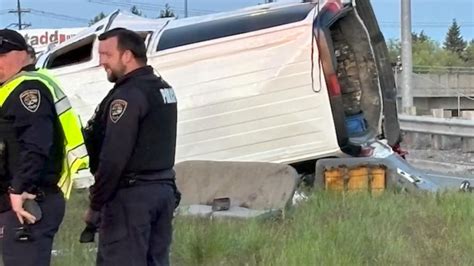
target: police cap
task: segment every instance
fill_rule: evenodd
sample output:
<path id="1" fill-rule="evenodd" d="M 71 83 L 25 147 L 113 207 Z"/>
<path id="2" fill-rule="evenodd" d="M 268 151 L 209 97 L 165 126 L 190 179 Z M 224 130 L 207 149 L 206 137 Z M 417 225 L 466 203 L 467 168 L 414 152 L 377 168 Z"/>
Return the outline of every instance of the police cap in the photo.
<path id="1" fill-rule="evenodd" d="M 0 54 L 4 54 L 14 50 L 21 51 L 27 51 L 28 47 L 28 46 L 25 40 L 21 34 L 16 31 L 8 29 L 3 29 L 1 30 L 0 31 Z"/>

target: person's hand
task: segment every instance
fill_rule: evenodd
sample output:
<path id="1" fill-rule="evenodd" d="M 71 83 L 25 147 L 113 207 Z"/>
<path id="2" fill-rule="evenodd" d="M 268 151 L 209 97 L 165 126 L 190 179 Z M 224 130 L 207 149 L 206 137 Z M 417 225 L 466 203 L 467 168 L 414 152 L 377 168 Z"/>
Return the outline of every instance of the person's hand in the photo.
<path id="1" fill-rule="evenodd" d="M 83 218 L 86 224 L 94 226 L 97 228 L 99 227 L 100 223 L 100 213 L 99 211 L 95 211 L 90 208 L 88 208 L 85 213 Z"/>
<path id="2" fill-rule="evenodd" d="M 26 192 L 24 192 L 20 194 L 16 194 L 10 193 L 10 198 L 12 209 L 16 214 L 18 219 L 21 224 L 24 224 L 25 220 L 25 218 L 28 223 L 33 224 L 36 222 L 36 217 L 34 216 L 30 213 L 24 210 L 23 205 L 25 201 L 25 200 L 30 199 L 32 200 L 36 198 L 36 195 L 30 194 Z"/>

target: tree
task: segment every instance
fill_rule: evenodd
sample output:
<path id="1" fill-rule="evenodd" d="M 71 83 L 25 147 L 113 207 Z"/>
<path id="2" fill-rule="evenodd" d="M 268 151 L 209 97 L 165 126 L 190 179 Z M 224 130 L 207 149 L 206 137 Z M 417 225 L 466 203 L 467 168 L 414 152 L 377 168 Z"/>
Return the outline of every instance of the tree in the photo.
<path id="1" fill-rule="evenodd" d="M 433 41 L 424 33 L 424 31 L 419 32 L 421 33 L 412 32 L 412 50 L 413 57 L 415 57 L 417 52 L 417 50 L 423 50 L 419 48 L 417 47 L 422 47 L 427 48 L 432 52 L 434 49 L 435 44 L 431 42 Z M 400 59 L 401 53 L 401 44 L 400 40 L 396 39 L 391 39 L 387 42 L 387 46 L 389 53 L 390 62 L 393 64 L 397 63 Z M 422 45 L 422 43 L 431 43 L 427 45 Z"/>
<path id="2" fill-rule="evenodd" d="M 99 14 L 94 17 L 94 18 L 89 21 L 89 26 L 90 26 L 101 20 L 107 16 L 102 12 L 99 13 Z"/>
<path id="3" fill-rule="evenodd" d="M 461 58 L 466 47 L 466 43 L 463 39 L 460 33 L 460 27 L 457 23 L 455 19 L 453 19 L 453 22 L 448 31 L 445 40 L 444 45 L 444 49 L 452 52 L 456 54 Z"/>
<path id="4" fill-rule="evenodd" d="M 465 57 L 466 66 L 470 67 L 474 67 L 474 39 L 472 39 L 469 43 L 469 44 L 465 50 L 464 59 Z"/>
<path id="5" fill-rule="evenodd" d="M 451 51 L 440 48 L 440 44 L 433 40 L 422 32 L 418 33 L 412 33 L 412 58 L 414 66 L 466 66 L 465 62 L 455 53 Z M 392 63 L 397 63 L 397 57 L 401 55 L 400 41 L 391 39 L 387 44 L 389 52 L 390 59 Z"/>
<path id="6" fill-rule="evenodd" d="M 170 4 L 165 4 L 165 5 L 164 9 L 160 11 L 160 15 L 159 18 L 174 17 L 175 17 L 174 11 L 173 11 L 169 5 Z"/>
<path id="7" fill-rule="evenodd" d="M 143 13 L 134 5 L 133 5 L 130 10 L 131 13 L 139 16 L 143 16 Z"/>
<path id="8" fill-rule="evenodd" d="M 412 43 L 423 42 L 428 41 L 429 37 L 426 35 L 425 34 L 423 30 L 419 33 L 419 34 L 415 32 L 412 33 Z"/>
<path id="9" fill-rule="evenodd" d="M 401 52 L 401 44 L 399 40 L 397 39 L 390 39 L 387 44 L 387 46 L 389 53 L 390 62 L 393 64 L 397 63 L 398 61 L 398 57 L 400 56 Z"/>

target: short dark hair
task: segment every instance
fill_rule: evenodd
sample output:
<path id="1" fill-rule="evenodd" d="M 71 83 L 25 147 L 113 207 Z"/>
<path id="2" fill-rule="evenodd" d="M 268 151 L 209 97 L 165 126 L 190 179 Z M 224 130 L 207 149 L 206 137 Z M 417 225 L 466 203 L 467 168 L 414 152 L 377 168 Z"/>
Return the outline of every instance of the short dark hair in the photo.
<path id="1" fill-rule="evenodd" d="M 129 50 L 133 54 L 137 61 L 143 64 L 147 64 L 146 47 L 143 38 L 135 32 L 124 28 L 114 28 L 103 33 L 97 38 L 101 41 L 106 40 L 113 37 L 117 37 L 118 44 L 118 48 L 122 51 Z"/>
<path id="2" fill-rule="evenodd" d="M 30 45 L 28 45 L 27 48 L 27 53 L 31 60 L 36 61 L 37 57 L 36 59 L 36 52 L 34 48 Z"/>

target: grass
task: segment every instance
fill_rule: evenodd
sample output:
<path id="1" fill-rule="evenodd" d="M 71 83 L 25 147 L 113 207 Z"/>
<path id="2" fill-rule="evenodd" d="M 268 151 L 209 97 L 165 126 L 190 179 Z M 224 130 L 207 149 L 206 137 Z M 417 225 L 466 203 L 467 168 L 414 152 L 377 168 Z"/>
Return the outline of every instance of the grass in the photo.
<path id="1" fill-rule="evenodd" d="M 408 194 L 386 193 L 378 197 L 372 197 L 366 194 L 342 194 L 327 192 L 313 192 L 308 202 L 303 203 L 285 219 L 240 221 L 222 220 L 209 220 L 178 217 L 175 221 L 174 241 L 172 248 L 172 265 L 474 265 L 474 195 L 450 192 L 435 194 Z M 78 237 L 82 227 L 82 214 L 85 207 L 86 197 L 85 193 L 76 193 L 69 203 L 66 217 L 55 244 L 56 248 L 63 251 L 53 259 L 53 265 L 94 265 L 94 244 L 79 244 Z"/>

